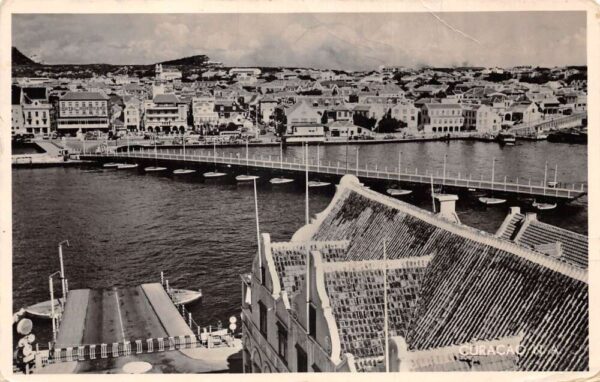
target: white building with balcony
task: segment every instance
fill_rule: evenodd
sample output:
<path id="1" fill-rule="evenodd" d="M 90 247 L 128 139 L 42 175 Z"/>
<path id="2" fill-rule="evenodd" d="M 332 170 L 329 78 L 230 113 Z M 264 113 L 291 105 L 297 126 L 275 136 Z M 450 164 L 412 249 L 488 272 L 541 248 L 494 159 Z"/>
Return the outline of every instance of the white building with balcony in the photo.
<path id="1" fill-rule="evenodd" d="M 64 133 L 74 134 L 79 130 L 83 132 L 87 131 L 96 130 L 108 132 L 109 128 L 108 97 L 102 93 L 81 91 L 82 92 L 67 92 L 59 101 L 59 113 L 57 121 L 57 131 Z"/>
<path id="2" fill-rule="evenodd" d="M 202 96 L 192 97 L 192 110 L 194 125 L 195 129 L 201 129 L 205 126 L 214 126 L 218 124 L 219 118 L 219 114 L 215 110 L 215 97 L 210 95 L 206 95 Z"/>
<path id="3" fill-rule="evenodd" d="M 155 96 L 152 100 L 145 100 L 143 106 L 144 116 L 143 120 L 144 130 L 150 132 L 170 134 L 173 133 L 184 133 L 187 127 L 188 105 L 180 100 L 173 94 L 160 94 Z"/>

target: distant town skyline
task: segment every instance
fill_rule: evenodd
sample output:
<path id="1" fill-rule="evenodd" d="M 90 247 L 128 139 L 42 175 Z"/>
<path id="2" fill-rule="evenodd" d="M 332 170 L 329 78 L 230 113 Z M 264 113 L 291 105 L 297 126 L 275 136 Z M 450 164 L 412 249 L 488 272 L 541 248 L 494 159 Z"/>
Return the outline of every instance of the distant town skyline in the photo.
<path id="1" fill-rule="evenodd" d="M 547 66 L 586 65 L 586 17 L 584 12 L 461 12 L 457 13 L 399 13 L 389 14 L 373 13 L 351 14 L 330 13 L 300 14 L 15 14 L 12 19 L 13 45 L 34 60 L 49 64 L 149 64 L 189 56 L 203 54 L 228 66 L 282 66 L 361 70 L 377 69 L 380 65 L 413 67 L 426 66 L 462 66 L 509 67 L 519 65 Z"/>

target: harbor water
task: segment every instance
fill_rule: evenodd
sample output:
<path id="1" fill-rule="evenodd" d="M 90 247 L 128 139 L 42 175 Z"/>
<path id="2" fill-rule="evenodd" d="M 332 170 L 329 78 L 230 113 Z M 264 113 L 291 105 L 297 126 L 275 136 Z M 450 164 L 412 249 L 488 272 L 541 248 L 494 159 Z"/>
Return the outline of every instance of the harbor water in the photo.
<path id="1" fill-rule="evenodd" d="M 72 247 L 64 249 L 66 273 L 70 289 L 126 286 L 159 281 L 161 270 L 174 288 L 203 289 L 203 302 L 189 307 L 195 319 L 201 325 L 215 324 L 219 319 L 225 326 L 230 315 L 239 315 L 241 300 L 240 274 L 250 271 L 252 259 L 256 252 L 256 233 L 253 189 L 251 185 L 237 185 L 233 182 L 204 182 L 200 173 L 190 177 L 174 178 L 170 175 L 144 175 L 137 171 L 97 170 L 98 166 L 12 170 L 13 197 L 13 310 L 49 299 L 48 275 L 59 269 L 57 247 L 59 241 L 68 239 Z M 521 177 L 543 180 L 544 166 L 548 163 L 548 180 L 553 180 L 554 165 L 558 164 L 558 181 L 587 184 L 587 146 L 528 141 L 512 147 L 503 147 L 493 143 L 461 141 L 401 144 L 363 145 L 359 147 L 359 165 L 397 168 L 398 152 L 402 150 L 402 167 L 422 172 L 442 170 L 444 154 L 447 156 L 447 173 L 491 177 L 491 157 L 496 157 L 496 179 Z M 301 184 L 278 188 L 265 182 L 257 187 L 261 231 L 270 233 L 273 241 L 287 241 L 304 223 L 304 190 Z M 509 204 L 485 208 L 474 198 L 461 198 L 456 208 L 462 223 L 493 233 L 507 214 Z M 538 212 L 539 220 L 581 233 L 587 234 L 587 201 L 585 197 L 550 211 Z M 352 168 L 355 164 L 357 146 L 321 146 L 320 153 L 322 161 L 335 163 Z M 328 191 L 311 193 L 310 210 L 312 216 L 326 207 L 334 193 L 333 187 Z M 279 156 L 279 147 L 252 148 L 249 155 Z M 49 322 L 35 322 L 41 341 L 49 340 Z M 299 146 L 285 149 L 285 157 L 299 159 L 303 153 Z M 432 209 L 425 197 L 406 199 L 424 208 Z M 219 149 L 230 155 L 246 156 L 245 149 Z M 311 148 L 311 157 L 316 157 L 316 148 Z"/>

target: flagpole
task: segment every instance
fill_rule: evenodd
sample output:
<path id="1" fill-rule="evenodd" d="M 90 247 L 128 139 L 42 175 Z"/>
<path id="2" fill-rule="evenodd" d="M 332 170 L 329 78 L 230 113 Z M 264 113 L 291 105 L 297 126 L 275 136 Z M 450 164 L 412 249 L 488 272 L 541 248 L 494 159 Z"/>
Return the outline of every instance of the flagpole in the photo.
<path id="1" fill-rule="evenodd" d="M 306 143 L 305 154 L 305 217 L 307 226 L 310 222 L 309 205 L 309 189 L 308 184 L 309 180 L 308 163 L 308 143 Z"/>
<path id="2" fill-rule="evenodd" d="M 389 342 L 388 335 L 389 337 L 388 330 L 388 317 L 387 298 L 388 300 L 387 291 L 387 259 L 386 242 L 384 238 L 383 245 L 384 272 L 384 321 L 385 343 L 385 369 L 386 373 L 389 373 Z"/>
<path id="3" fill-rule="evenodd" d="M 261 249 L 260 238 L 259 217 L 258 210 L 257 189 L 256 180 L 254 177 L 253 181 L 254 191 L 255 217 L 256 221 L 256 229 L 258 249 L 258 254 L 260 274 L 260 278 L 261 284 L 265 281 L 261 278 L 263 278 L 262 266 Z"/>
<path id="4" fill-rule="evenodd" d="M 430 174 L 431 184 L 431 193 L 433 209 L 433 212 L 436 213 L 435 198 L 434 187 L 433 178 L 432 174 Z"/>

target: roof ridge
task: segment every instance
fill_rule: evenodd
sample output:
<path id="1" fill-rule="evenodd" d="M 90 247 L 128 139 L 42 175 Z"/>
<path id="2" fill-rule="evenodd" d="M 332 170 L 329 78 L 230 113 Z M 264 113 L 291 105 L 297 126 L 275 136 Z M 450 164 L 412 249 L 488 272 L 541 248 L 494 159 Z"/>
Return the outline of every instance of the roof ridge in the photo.
<path id="1" fill-rule="evenodd" d="M 461 224 L 454 223 L 444 220 L 430 212 L 401 201 L 376 192 L 361 186 L 357 177 L 350 175 L 346 175 L 341 179 L 339 187 L 348 189 L 370 199 L 396 209 L 400 210 L 426 222 L 433 225 L 469 239 L 510 253 L 582 282 L 588 283 L 586 271 L 567 263 L 548 257 L 546 254 L 528 249 L 516 243 L 496 237 L 492 234 Z"/>
<path id="2" fill-rule="evenodd" d="M 433 259 L 433 255 L 429 255 L 425 256 L 420 256 L 395 259 L 391 259 L 355 260 L 324 262 L 323 267 L 323 271 L 327 273 L 345 271 L 361 271 L 374 270 L 395 269 L 423 268 L 428 266 L 429 262 Z"/>

